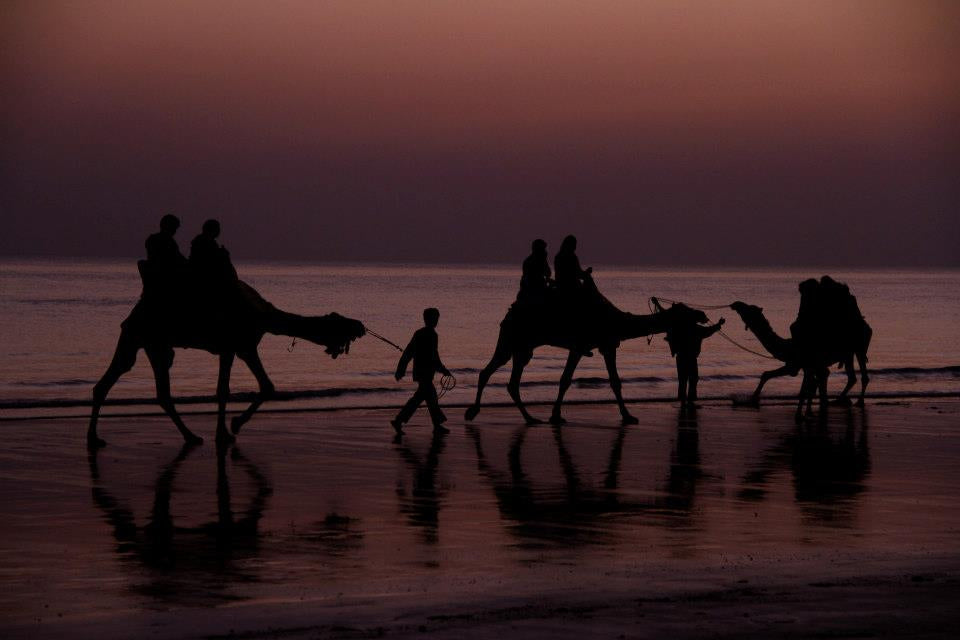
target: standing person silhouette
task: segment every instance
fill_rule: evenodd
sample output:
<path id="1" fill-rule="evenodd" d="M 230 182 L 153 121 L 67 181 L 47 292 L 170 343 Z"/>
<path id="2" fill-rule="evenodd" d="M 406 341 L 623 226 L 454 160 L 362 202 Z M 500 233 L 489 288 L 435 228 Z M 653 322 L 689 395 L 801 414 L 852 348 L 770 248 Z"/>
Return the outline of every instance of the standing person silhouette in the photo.
<path id="1" fill-rule="evenodd" d="M 725 322 L 722 316 L 716 324 L 704 326 L 692 318 L 677 323 L 674 327 L 667 331 L 666 340 L 670 346 L 671 354 L 675 356 L 678 379 L 678 400 L 680 404 L 681 411 L 696 409 L 697 387 L 699 379 L 698 368 L 698 358 L 701 352 L 702 342 L 720 330 Z M 656 298 L 652 298 L 652 302 L 660 313 L 665 310 Z"/>
<path id="2" fill-rule="evenodd" d="M 423 311 L 424 326 L 416 331 L 400 358 L 395 375 L 397 382 L 405 376 L 408 363 L 413 359 L 413 379 L 418 385 L 417 390 L 391 423 L 398 435 L 402 434 L 404 425 L 411 417 L 422 402 L 426 402 L 432 421 L 434 431 L 441 433 L 450 432 L 442 424 L 447 418 L 439 407 L 437 393 L 432 382 L 437 371 L 445 375 L 451 375 L 440 359 L 438 351 L 438 336 L 435 330 L 439 320 L 439 310 L 435 308 L 428 308 Z"/>

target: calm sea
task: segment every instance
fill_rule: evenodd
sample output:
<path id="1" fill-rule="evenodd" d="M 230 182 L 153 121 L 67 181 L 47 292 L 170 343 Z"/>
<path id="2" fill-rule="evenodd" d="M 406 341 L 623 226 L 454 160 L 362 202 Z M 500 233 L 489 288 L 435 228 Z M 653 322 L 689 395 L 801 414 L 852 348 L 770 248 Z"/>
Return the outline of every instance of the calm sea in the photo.
<path id="1" fill-rule="evenodd" d="M 871 391 L 879 394 L 960 392 L 960 271 L 758 270 L 670 270 L 650 268 L 595 267 L 599 289 L 624 310 L 647 314 L 649 296 L 681 300 L 697 305 L 717 305 L 739 300 L 762 306 L 777 331 L 786 336 L 798 306 L 797 282 L 826 272 L 849 284 L 875 334 L 870 351 Z M 371 329 L 403 345 L 419 324 L 422 307 L 437 306 L 442 313 L 439 328 L 441 355 L 458 380 L 445 402 L 469 402 L 474 395 L 477 372 L 492 355 L 499 323 L 516 294 L 520 266 L 321 265 L 260 263 L 238 265 L 241 276 L 282 309 L 305 314 L 338 312 L 361 320 Z M 0 261 L 0 401 L 7 407 L 21 402 L 85 399 L 109 362 L 121 323 L 139 296 L 141 286 L 134 261 L 43 261 Z M 333 361 L 316 345 L 298 342 L 291 350 L 291 339 L 267 335 L 259 348 L 266 367 L 279 391 L 304 392 L 312 406 L 396 405 L 412 390 L 408 380 L 397 384 L 392 377 L 398 352 L 370 336 L 358 341 L 348 356 Z M 701 363 L 701 396 L 723 396 L 751 392 L 759 373 L 778 364 L 744 351 L 719 335 L 705 342 Z M 625 343 L 619 351 L 619 365 L 628 398 L 663 398 L 674 394 L 674 364 L 662 336 Z M 202 351 L 179 350 L 172 371 L 173 392 L 179 396 L 210 395 L 216 387 L 217 358 Z M 547 347 L 537 352 L 523 379 L 526 400 L 551 399 L 565 359 L 565 352 Z M 610 398 L 603 361 L 598 355 L 581 363 L 570 400 Z M 153 381 L 145 358 L 141 355 L 135 368 L 115 386 L 111 399 L 153 397 Z M 726 334 L 748 348 L 763 351 L 731 310 L 710 311 L 711 318 L 727 317 Z M 507 367 L 494 377 L 484 399 L 491 402 L 506 402 Z M 255 381 L 240 363 L 233 378 L 233 391 L 255 390 Z M 791 394 L 800 386 L 797 378 L 781 378 L 769 384 L 769 394 Z M 834 392 L 842 385 L 842 372 L 831 377 Z"/>

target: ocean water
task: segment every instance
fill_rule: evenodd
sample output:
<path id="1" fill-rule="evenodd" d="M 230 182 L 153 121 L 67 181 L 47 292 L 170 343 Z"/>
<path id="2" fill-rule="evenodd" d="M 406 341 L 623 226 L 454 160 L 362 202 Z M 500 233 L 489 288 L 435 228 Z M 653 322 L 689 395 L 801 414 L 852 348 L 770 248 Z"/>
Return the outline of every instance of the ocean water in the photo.
<path id="1" fill-rule="evenodd" d="M 696 305 L 718 305 L 740 300 L 763 307 L 775 330 L 787 336 L 799 302 L 798 281 L 827 273 L 849 284 L 875 334 L 869 351 L 872 394 L 960 393 L 960 271 L 836 270 L 676 270 L 595 266 L 594 274 L 600 290 L 622 310 L 647 314 L 649 296 L 680 300 Z M 367 327 L 402 345 L 421 324 L 420 313 L 428 305 L 441 309 L 439 332 L 442 359 L 456 376 L 457 386 L 444 399 L 445 403 L 468 403 L 474 396 L 477 373 L 491 357 L 502 317 L 514 299 L 519 280 L 518 266 L 358 265 L 318 265 L 275 263 L 239 263 L 239 274 L 279 308 L 305 314 L 336 312 L 361 320 Z M 135 261 L 0 261 L 0 402 L 8 412 L 15 405 L 85 400 L 111 358 L 121 323 L 138 298 L 141 287 Z M 318 346 L 268 334 L 259 346 L 262 359 L 278 390 L 305 396 L 300 402 L 319 407 L 399 404 L 413 390 L 409 379 L 398 383 L 392 378 L 398 352 L 370 335 L 355 343 L 349 355 L 332 361 Z M 747 352 L 718 335 L 705 342 L 700 362 L 700 396 L 720 397 L 751 392 L 760 373 L 780 364 Z M 627 398 L 668 398 L 675 393 L 675 367 L 662 335 L 623 343 L 617 358 Z M 216 391 L 217 357 L 198 350 L 178 350 L 171 374 L 175 396 L 208 396 Z M 525 400 L 551 400 L 565 361 L 565 351 L 543 347 L 525 371 L 523 393 Z M 611 398 L 602 357 L 582 360 L 568 400 L 601 400 Z M 153 400 L 153 379 L 142 353 L 134 369 L 120 380 L 109 398 Z M 764 351 L 731 310 L 709 310 L 710 319 L 727 318 L 725 333 L 748 349 Z M 506 402 L 509 365 L 495 375 L 483 398 L 489 402 Z M 238 362 L 231 385 L 236 392 L 256 390 L 253 376 Z M 771 381 L 765 394 L 795 394 L 801 381 L 788 377 Z M 834 372 L 830 386 L 835 393 L 843 386 L 843 372 Z"/>

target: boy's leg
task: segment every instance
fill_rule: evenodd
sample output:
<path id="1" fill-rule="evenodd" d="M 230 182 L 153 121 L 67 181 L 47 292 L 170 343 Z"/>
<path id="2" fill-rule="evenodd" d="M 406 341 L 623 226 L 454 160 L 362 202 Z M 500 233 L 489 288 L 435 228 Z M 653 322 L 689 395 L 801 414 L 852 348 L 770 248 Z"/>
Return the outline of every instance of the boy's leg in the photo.
<path id="1" fill-rule="evenodd" d="M 422 386 L 421 384 L 397 415 L 394 422 L 398 422 L 402 425 L 408 422 L 423 400 L 422 391 Z"/>
<path id="2" fill-rule="evenodd" d="M 431 380 L 423 382 L 418 390 L 418 394 L 422 396 L 427 405 L 434 428 L 439 427 L 446 421 L 446 417 L 439 406 L 436 390 Z"/>

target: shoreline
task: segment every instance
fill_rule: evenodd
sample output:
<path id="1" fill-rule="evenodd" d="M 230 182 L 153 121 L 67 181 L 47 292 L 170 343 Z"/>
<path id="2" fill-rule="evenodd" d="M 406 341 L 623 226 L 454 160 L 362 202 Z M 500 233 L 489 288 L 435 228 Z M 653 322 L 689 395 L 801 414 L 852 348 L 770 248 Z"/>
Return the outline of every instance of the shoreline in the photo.
<path id="1" fill-rule="evenodd" d="M 401 402 L 395 404 L 289 407 L 261 407 L 256 414 L 319 413 L 388 410 L 398 410 L 405 405 Z M 751 394 L 737 394 L 717 395 L 698 397 L 698 403 L 707 403 L 714 406 L 725 403 L 736 409 L 754 409 L 765 406 L 779 406 L 797 404 L 797 395 L 777 394 L 763 396 L 759 404 L 755 406 L 738 400 Z M 49 409 L 89 408 L 93 403 L 89 400 L 49 400 L 51 401 L 0 402 L 0 411 L 13 412 Z M 960 391 L 943 391 L 913 392 L 867 392 L 864 399 L 877 403 L 892 400 L 960 399 Z M 57 419 L 88 419 L 88 414 L 44 414 L 28 415 L 0 415 L 0 422 Z M 156 398 L 108 399 L 103 405 L 104 410 L 114 407 L 156 405 Z M 667 404 L 678 402 L 676 397 L 659 396 L 653 397 L 623 398 L 626 405 Z M 216 397 L 211 395 L 173 398 L 175 405 L 205 405 L 216 404 Z M 101 417 L 120 418 L 165 416 L 162 410 L 114 413 L 105 410 Z M 582 399 L 564 400 L 564 406 L 616 405 L 616 399 Z M 303 402 L 311 397 L 287 394 L 265 400 L 265 404 Z M 253 392 L 232 394 L 228 404 L 250 403 L 257 395 Z M 501 409 L 515 407 L 512 401 L 482 402 L 481 409 Z M 177 409 L 181 415 L 217 415 L 217 409 Z M 524 400 L 525 407 L 553 406 L 553 400 Z M 441 403 L 442 407 L 448 409 L 465 409 L 473 405 L 467 402 Z M 227 407 L 227 414 L 241 412 L 243 407 Z M 856 394 L 849 394 L 851 399 L 857 398 Z M 831 396 L 832 402 L 837 396 Z"/>

